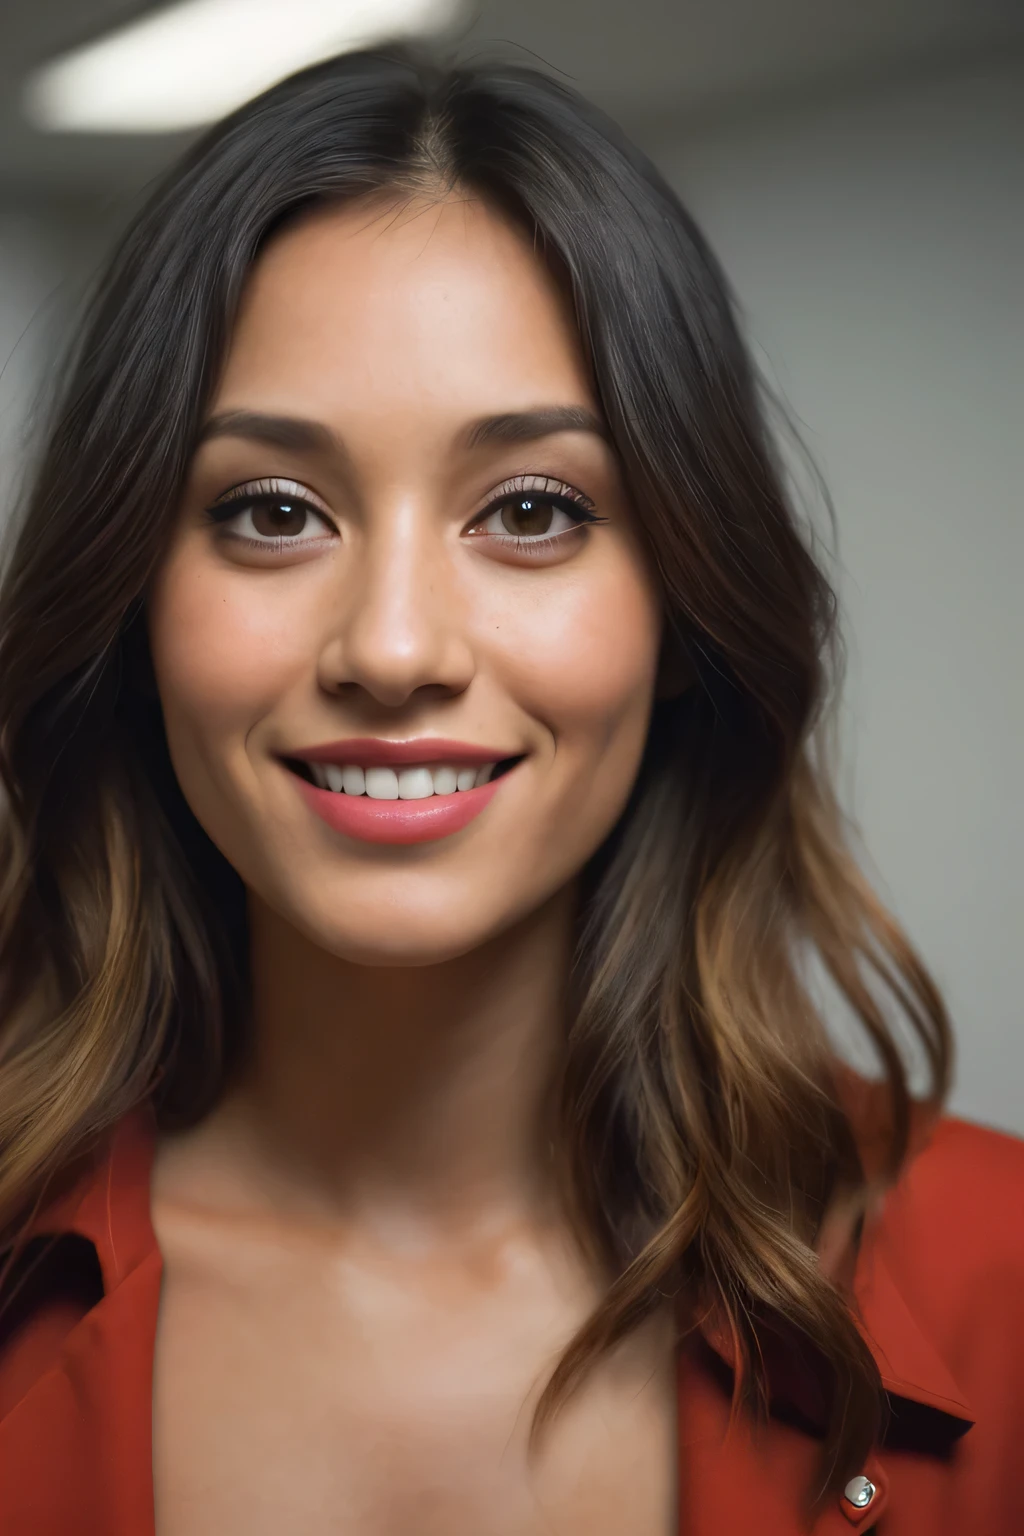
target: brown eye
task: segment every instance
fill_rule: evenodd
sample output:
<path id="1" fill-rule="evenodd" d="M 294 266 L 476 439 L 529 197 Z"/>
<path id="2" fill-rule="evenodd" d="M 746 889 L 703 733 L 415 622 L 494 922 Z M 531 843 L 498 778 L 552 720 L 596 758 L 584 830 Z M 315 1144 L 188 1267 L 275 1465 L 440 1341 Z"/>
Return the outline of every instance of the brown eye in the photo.
<path id="1" fill-rule="evenodd" d="M 550 532 L 555 509 L 549 499 L 535 497 L 527 494 L 516 497 L 504 503 L 500 511 L 500 520 L 503 531 L 517 537 L 542 536 Z"/>
<path id="2" fill-rule="evenodd" d="M 487 508 L 466 531 L 486 548 L 488 543 L 495 551 L 509 551 L 516 555 L 546 560 L 563 558 L 571 552 L 572 544 L 578 544 L 587 526 L 607 520 L 597 515 L 587 497 L 560 482 L 547 481 L 545 485 L 509 484 L 499 489 Z"/>
<path id="3" fill-rule="evenodd" d="M 217 529 L 219 539 L 244 546 L 251 550 L 279 554 L 294 550 L 312 550 L 336 535 L 336 530 L 325 510 L 321 510 L 298 486 L 272 480 L 267 480 L 238 487 L 207 509 L 207 516 Z"/>
<path id="4" fill-rule="evenodd" d="M 259 535 L 270 538 L 295 537 L 304 532 L 309 518 L 309 508 L 303 504 L 286 498 L 281 498 L 261 502 L 253 501 L 250 514 L 253 528 Z"/>

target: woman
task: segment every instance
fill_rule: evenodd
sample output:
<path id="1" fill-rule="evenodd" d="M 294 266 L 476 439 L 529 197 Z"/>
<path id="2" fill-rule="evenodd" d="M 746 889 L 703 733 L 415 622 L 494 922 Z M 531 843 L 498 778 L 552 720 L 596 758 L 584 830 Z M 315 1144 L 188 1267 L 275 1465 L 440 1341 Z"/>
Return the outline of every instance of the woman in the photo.
<path id="1" fill-rule="evenodd" d="M 833 623 L 833 601 L 792 513 L 723 278 L 699 233 L 652 167 L 572 91 L 528 68 L 446 68 L 399 49 L 339 58 L 286 81 L 212 131 L 153 195 L 114 257 L 85 328 L 7 574 L 0 656 L 5 829 L 0 1197 L 6 1245 L 0 1480 L 8 1531 L 40 1533 L 578 1533 L 885 1528 L 906 1533 L 1010 1529 L 1011 1327 L 1022 1255 L 1007 1214 L 1021 1190 L 1022 1150 L 1013 1140 L 937 1119 L 950 1074 L 949 1028 L 934 986 L 851 862 L 816 745 Z M 873 1044 L 882 1078 L 870 1084 L 840 1066 L 823 1024 L 819 979 L 827 976 Z M 912 1103 L 893 1009 L 921 1048 L 930 1086 Z"/>

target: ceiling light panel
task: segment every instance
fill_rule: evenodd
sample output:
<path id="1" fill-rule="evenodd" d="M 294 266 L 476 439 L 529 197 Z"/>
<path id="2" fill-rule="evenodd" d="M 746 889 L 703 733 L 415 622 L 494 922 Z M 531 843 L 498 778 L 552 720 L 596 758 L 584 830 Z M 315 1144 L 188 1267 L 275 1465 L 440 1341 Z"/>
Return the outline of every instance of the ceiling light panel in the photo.
<path id="1" fill-rule="evenodd" d="M 25 113 L 36 126 L 51 131 L 136 134 L 178 132 L 213 121 L 293 71 L 332 54 L 403 35 L 432 33 L 448 26 L 461 9 L 461 0 L 183 0 L 148 14 L 49 63 L 29 79 L 25 95 Z"/>

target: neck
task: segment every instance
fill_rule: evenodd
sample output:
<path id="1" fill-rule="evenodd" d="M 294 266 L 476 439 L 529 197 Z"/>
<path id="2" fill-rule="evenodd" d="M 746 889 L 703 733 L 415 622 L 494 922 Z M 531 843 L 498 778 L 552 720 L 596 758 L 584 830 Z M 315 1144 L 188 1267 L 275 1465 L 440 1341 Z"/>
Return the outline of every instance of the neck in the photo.
<path id="1" fill-rule="evenodd" d="M 374 1220 L 423 1221 L 457 1228 L 546 1208 L 554 1191 L 552 1089 L 561 1062 L 575 895 L 569 888 L 503 935 L 466 955 L 428 966 L 377 967 L 355 964 L 324 952 L 255 898 L 250 907 L 253 997 L 251 1049 L 224 1106 L 227 1120 L 258 1150 L 262 1183 L 288 1206 L 313 1207 L 330 1218 L 373 1213 Z"/>

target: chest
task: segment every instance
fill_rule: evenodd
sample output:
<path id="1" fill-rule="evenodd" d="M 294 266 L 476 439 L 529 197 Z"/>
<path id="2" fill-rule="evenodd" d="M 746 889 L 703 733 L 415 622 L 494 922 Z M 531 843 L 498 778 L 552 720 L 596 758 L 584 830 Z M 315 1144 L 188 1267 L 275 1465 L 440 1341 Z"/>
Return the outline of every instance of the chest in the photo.
<path id="1" fill-rule="evenodd" d="M 487 1536 L 668 1536 L 675 1529 L 676 1467 L 674 1371 L 663 1327 L 653 1326 L 599 1366 L 556 1418 L 534 1454 L 527 1445 L 533 1406 L 571 1330 L 583 1317 L 577 1297 L 561 1294 L 531 1270 L 529 1260 L 488 1284 L 422 1275 L 418 1281 L 315 1252 L 301 1254 L 246 1240 L 231 1251 L 168 1219 L 159 1233 L 164 1265 L 154 1360 L 153 1457 L 157 1536 L 275 1536 L 289 1528 L 314 1536 L 449 1536 L 457 1530 Z"/>

